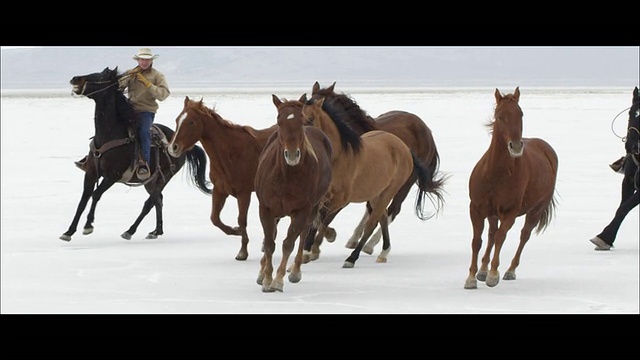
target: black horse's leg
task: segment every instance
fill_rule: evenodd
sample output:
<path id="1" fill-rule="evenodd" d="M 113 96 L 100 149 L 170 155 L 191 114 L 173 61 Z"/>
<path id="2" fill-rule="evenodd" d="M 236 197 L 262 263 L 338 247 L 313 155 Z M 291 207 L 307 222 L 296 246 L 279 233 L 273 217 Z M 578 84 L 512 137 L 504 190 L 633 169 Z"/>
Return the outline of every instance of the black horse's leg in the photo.
<path id="1" fill-rule="evenodd" d="M 88 203 L 89 199 L 93 193 L 95 186 L 96 182 L 96 178 L 90 173 L 86 173 L 84 179 L 84 186 L 80 201 L 78 205 L 72 222 L 67 231 L 58 238 L 65 241 L 70 241 L 72 235 L 76 232 L 77 228 L 80 218 Z"/>
<path id="2" fill-rule="evenodd" d="M 156 204 L 156 200 L 154 199 L 154 195 L 150 195 L 146 201 L 145 201 L 141 212 L 135 221 L 128 230 L 121 234 L 121 237 L 127 240 L 130 240 L 137 230 L 138 227 L 141 222 L 146 216 L 150 211 L 152 207 Z"/>
<path id="3" fill-rule="evenodd" d="M 624 219 L 629 212 L 634 208 L 640 204 L 640 192 L 636 191 L 633 195 L 620 205 L 616 211 L 614 218 L 612 220 L 597 237 L 598 237 L 608 244 L 613 245 L 617 235 L 617 233 Z"/>
<path id="4" fill-rule="evenodd" d="M 112 186 L 117 182 L 115 180 L 104 178 L 100 183 L 92 195 L 92 201 L 85 225 L 83 230 L 83 234 L 86 235 L 93 233 L 93 226 L 92 224 L 94 220 L 95 211 L 97 204 L 101 198 L 102 194 L 108 190 Z"/>

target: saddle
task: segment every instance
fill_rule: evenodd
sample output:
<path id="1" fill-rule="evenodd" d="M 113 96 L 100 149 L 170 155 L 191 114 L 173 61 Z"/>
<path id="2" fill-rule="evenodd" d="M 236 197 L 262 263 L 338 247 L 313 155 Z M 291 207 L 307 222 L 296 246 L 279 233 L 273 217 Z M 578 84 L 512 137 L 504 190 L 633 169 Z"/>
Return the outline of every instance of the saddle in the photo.
<path id="1" fill-rule="evenodd" d="M 76 166 L 81 170 L 86 171 L 86 162 L 92 154 L 94 159 L 98 159 L 104 153 L 114 148 L 124 145 L 132 143 L 136 144 L 133 151 L 130 165 L 117 182 L 128 183 L 139 181 L 145 181 L 154 176 L 157 172 L 158 166 L 154 169 L 148 169 L 154 171 L 143 177 L 138 176 L 138 170 L 139 164 L 143 161 L 136 130 L 130 126 L 129 131 L 129 136 L 126 138 L 113 140 L 106 143 L 98 149 L 95 146 L 94 139 L 92 138 L 89 145 L 91 153 L 80 160 L 75 162 Z M 151 128 L 151 148 L 159 148 L 155 153 L 156 157 L 156 164 L 159 164 L 161 151 L 166 152 L 169 142 L 163 131 L 157 126 L 154 123 Z"/>

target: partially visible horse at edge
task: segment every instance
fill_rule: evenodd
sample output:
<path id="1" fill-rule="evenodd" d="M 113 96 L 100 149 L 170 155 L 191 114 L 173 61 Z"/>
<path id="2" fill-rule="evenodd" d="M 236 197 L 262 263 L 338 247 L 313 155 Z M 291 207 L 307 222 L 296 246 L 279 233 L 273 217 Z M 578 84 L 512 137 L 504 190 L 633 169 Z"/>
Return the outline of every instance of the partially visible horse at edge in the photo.
<path id="1" fill-rule="evenodd" d="M 514 93 L 503 96 L 497 88 L 495 92 L 496 103 L 493 122 L 487 125 L 491 127 L 492 137 L 489 147 L 473 169 L 469 179 L 470 215 L 473 230 L 471 267 L 463 288 L 468 289 L 477 289 L 477 280 L 485 281 L 487 286 L 494 287 L 499 283 L 500 277 L 498 269 L 500 261 L 500 253 L 508 232 L 514 224 L 517 217 L 525 215 L 525 222 L 520 234 L 520 243 L 508 269 L 504 275 L 503 280 L 515 280 L 517 267 L 524 247 L 535 227 L 537 234 L 545 230 L 553 217 L 556 204 L 554 196 L 558 167 L 558 157 L 553 148 L 544 140 L 537 138 L 522 138 L 523 122 L 523 112 L 519 105 L 520 92 L 517 86 Z M 489 220 L 488 243 L 478 272 L 478 257 L 482 244 L 482 235 L 485 224 L 485 219 Z"/>
<path id="2" fill-rule="evenodd" d="M 95 103 L 94 127 L 95 131 L 93 139 L 90 143 L 90 151 L 85 165 L 84 188 L 72 222 L 67 231 L 60 236 L 61 240 L 70 241 L 77 228 L 81 216 L 91 198 L 92 202 L 83 231 L 84 236 L 92 233 L 96 207 L 103 194 L 117 182 L 130 186 L 144 186 L 149 195 L 143 206 L 141 213 L 129 229 L 122 234 L 122 238 L 129 240 L 153 206 L 156 211 L 156 228 L 145 237 L 153 240 L 163 233 L 163 218 L 162 214 L 163 198 L 162 191 L 167 184 L 186 162 L 189 169 L 190 179 L 200 191 L 206 194 L 211 194 L 205 174 L 207 159 L 202 147 L 194 147 L 188 152 L 177 158 L 168 155 L 166 149 L 167 139 L 173 135 L 173 130 L 161 124 L 155 124 L 152 133 L 151 164 L 150 164 L 151 176 L 144 180 L 138 179 L 134 172 L 138 149 L 133 108 L 122 91 L 118 89 L 118 81 L 124 74 L 118 74 L 117 67 L 112 71 L 107 67 L 103 71 L 86 75 L 74 76 L 70 81 L 74 94 L 92 99 Z"/>
<path id="3" fill-rule="evenodd" d="M 627 214 L 634 208 L 640 204 L 640 100 L 637 85 L 632 92 L 632 105 L 630 108 L 627 129 L 627 133 L 624 139 L 626 153 L 623 168 L 623 177 L 621 189 L 621 201 L 611 222 L 604 228 L 600 234 L 589 240 L 596 245 L 595 250 L 610 250 L 615 240 L 620 227 Z"/>
<path id="4" fill-rule="evenodd" d="M 255 178 L 255 189 L 259 204 L 259 213 L 264 235 L 264 253 L 261 259 L 257 283 L 262 286 L 262 292 L 283 291 L 287 262 L 298 238 L 298 249 L 293 266 L 290 271 L 289 282 L 296 283 L 301 280 L 302 240 L 309 231 L 311 224 L 318 218 L 318 210 L 330 185 L 332 177 L 331 165 L 332 143 L 320 129 L 303 125 L 302 109 L 307 97 L 305 93 L 299 100 L 283 100 L 272 94 L 273 102 L 277 109 L 277 120 L 278 130 L 270 136 L 260 156 Z M 272 260 L 275 247 L 276 228 L 279 220 L 288 215 L 291 220 L 282 248 L 282 258 L 274 279 Z"/>

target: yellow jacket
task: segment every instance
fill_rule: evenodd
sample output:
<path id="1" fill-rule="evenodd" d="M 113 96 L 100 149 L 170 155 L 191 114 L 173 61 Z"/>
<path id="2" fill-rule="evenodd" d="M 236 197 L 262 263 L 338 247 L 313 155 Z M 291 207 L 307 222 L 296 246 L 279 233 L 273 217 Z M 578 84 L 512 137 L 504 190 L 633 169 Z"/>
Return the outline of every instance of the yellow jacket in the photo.
<path id="1" fill-rule="evenodd" d="M 170 91 L 164 75 L 151 66 L 147 70 L 139 72 L 153 85 L 148 88 L 138 80 L 135 75 L 129 76 L 123 76 L 120 80 L 119 86 L 121 90 L 128 88 L 128 97 L 133 107 L 135 112 L 151 112 L 156 113 L 159 106 L 157 101 L 162 101 L 170 95 Z M 135 68 L 127 71 L 129 73 L 138 69 Z"/>

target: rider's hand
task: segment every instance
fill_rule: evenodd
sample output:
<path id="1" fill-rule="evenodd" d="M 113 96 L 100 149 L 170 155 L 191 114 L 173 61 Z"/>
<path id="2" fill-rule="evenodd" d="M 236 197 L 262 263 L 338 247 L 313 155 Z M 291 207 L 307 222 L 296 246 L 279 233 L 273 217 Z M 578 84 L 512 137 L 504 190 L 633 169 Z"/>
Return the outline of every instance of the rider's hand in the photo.
<path id="1" fill-rule="evenodd" d="M 137 80 L 144 84 L 145 87 L 149 88 L 152 84 L 152 83 L 147 80 L 142 74 L 138 73 L 137 75 L 136 73 Z"/>

